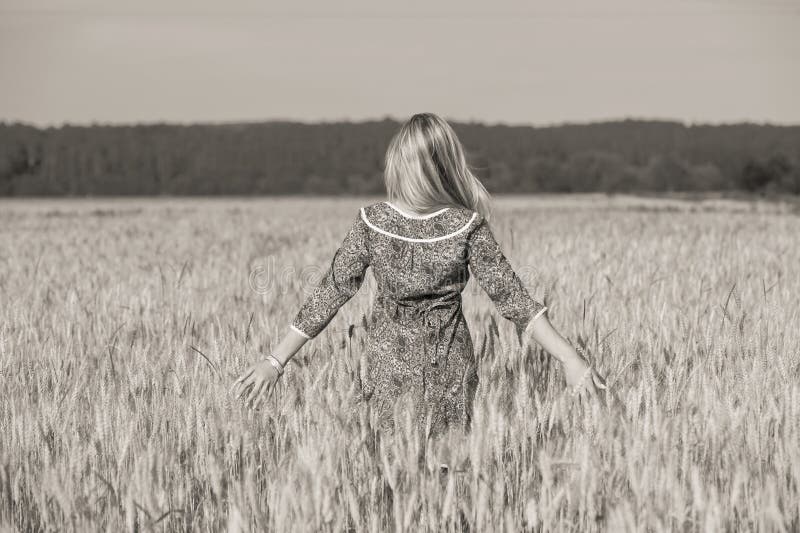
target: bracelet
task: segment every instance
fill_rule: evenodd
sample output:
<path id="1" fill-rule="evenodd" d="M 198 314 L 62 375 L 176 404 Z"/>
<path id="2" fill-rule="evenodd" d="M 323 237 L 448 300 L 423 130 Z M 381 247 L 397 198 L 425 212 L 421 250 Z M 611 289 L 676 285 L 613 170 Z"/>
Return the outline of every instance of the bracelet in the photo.
<path id="1" fill-rule="evenodd" d="M 587 377 L 591 374 L 593 366 L 589 365 L 577 384 L 574 387 L 570 395 L 573 399 L 577 394 Z"/>
<path id="2" fill-rule="evenodd" d="M 284 368 L 282 364 L 275 357 L 271 355 L 267 355 L 265 359 L 270 362 L 274 368 L 278 371 L 279 376 L 283 374 L 284 372 Z"/>

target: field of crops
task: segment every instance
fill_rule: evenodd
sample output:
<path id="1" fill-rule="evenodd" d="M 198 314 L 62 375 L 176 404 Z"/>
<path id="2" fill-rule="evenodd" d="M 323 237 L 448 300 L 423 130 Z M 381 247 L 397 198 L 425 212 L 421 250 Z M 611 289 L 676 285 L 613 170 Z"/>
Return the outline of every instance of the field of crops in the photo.
<path id="1" fill-rule="evenodd" d="M 540 352 L 523 353 L 512 332 L 473 280 L 465 292 L 465 312 L 480 358 L 480 384 L 471 435 L 446 441 L 458 467 L 446 475 L 436 468 L 436 450 L 403 431 L 391 444 L 371 429 L 371 413 L 351 409 L 365 332 L 361 326 L 375 288 L 371 277 L 324 332 L 297 355 L 265 409 L 253 413 L 236 402 L 228 388 L 237 375 L 275 342 L 325 268 L 364 199 L 28 200 L 0 202 L 0 531 L 106 530 L 279 531 L 646 531 L 798 531 L 800 520 L 800 215 L 778 204 L 592 197 L 513 197 L 498 201 L 492 227 L 534 296 L 548 304 L 553 325 L 590 355 L 620 401 L 607 408 L 570 403 L 559 364 Z"/>

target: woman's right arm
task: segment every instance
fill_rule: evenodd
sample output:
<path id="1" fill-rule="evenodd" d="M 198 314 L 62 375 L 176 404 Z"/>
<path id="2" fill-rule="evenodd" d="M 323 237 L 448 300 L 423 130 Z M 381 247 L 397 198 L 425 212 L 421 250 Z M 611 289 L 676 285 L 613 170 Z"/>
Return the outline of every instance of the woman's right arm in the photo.
<path id="1" fill-rule="evenodd" d="M 282 369 L 305 344 L 309 339 L 294 328 L 290 327 L 282 339 L 272 351 L 270 355 L 275 358 L 281 367 L 281 371 L 266 358 L 262 359 L 249 367 L 234 384 L 234 391 L 238 398 L 243 399 L 246 404 L 250 404 L 256 409 L 267 395 L 267 390 L 271 390 L 282 373 Z"/>
<path id="2" fill-rule="evenodd" d="M 336 251 L 330 265 L 322 279 L 301 306 L 284 337 L 268 356 L 253 365 L 235 382 L 234 386 L 237 396 L 256 408 L 272 388 L 286 364 L 303 346 L 306 342 L 320 334 L 337 313 L 340 307 L 356 294 L 362 284 L 370 260 L 367 245 L 367 227 L 359 213 L 351 226 L 342 243 Z"/>

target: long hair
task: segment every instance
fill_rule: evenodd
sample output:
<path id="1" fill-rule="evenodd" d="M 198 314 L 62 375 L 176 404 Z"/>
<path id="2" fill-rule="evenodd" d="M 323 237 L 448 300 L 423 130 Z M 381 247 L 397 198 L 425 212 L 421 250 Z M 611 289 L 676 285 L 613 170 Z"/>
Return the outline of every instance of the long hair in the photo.
<path id="1" fill-rule="evenodd" d="M 393 137 L 386 152 L 384 178 L 387 194 L 391 201 L 397 200 L 424 213 L 445 206 L 465 207 L 479 213 L 488 219 L 491 211 L 490 195 L 468 166 L 461 143 L 451 127 L 445 120 L 433 113 L 420 113 L 412 116 Z"/>

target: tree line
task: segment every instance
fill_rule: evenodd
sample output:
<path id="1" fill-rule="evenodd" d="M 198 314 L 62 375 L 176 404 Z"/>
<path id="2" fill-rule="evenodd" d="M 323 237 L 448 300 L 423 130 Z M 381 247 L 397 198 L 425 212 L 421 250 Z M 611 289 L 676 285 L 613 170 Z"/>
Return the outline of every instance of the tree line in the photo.
<path id="1" fill-rule="evenodd" d="M 383 157 L 390 138 L 400 125 L 396 120 L 386 119 L 366 122 L 304 123 L 276 121 L 259 123 L 175 125 L 171 124 L 66 126 L 41 129 L 30 125 L 0 123 L 0 196 L 171 195 L 374 194 L 382 192 Z M 624 121 L 542 127 L 453 123 L 468 152 L 470 163 L 492 193 L 730 191 L 800 194 L 800 127 L 751 124 L 719 125 L 685 125 L 677 122 L 628 120 Z"/>

